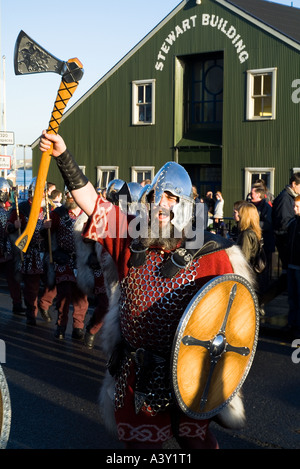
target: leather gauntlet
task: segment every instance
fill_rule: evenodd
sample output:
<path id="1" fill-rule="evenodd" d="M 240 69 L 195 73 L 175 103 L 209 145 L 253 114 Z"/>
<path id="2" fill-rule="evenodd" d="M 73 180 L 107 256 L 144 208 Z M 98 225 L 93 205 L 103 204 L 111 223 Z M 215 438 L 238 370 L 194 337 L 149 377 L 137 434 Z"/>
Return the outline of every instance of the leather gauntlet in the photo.
<path id="1" fill-rule="evenodd" d="M 88 182 L 88 180 L 81 170 L 71 154 L 67 149 L 66 151 L 59 156 L 55 158 L 58 167 L 61 173 L 64 180 L 65 184 L 69 191 L 72 191 L 84 187 Z"/>

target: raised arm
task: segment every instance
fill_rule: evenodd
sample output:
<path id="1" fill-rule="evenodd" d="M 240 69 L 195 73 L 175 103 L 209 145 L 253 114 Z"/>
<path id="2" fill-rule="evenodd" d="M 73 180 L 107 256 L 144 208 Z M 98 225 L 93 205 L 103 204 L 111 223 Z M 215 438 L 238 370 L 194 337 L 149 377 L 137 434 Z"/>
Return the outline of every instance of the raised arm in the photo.
<path id="1" fill-rule="evenodd" d="M 52 155 L 55 159 L 63 178 L 66 186 L 71 192 L 74 199 L 80 208 L 89 216 L 93 213 L 97 197 L 97 194 L 92 184 L 88 180 L 81 170 L 68 150 L 64 141 L 60 135 L 56 134 L 51 134 L 44 131 L 43 132 L 40 138 L 40 143 L 39 147 L 42 152 L 49 150 L 53 144 Z"/>

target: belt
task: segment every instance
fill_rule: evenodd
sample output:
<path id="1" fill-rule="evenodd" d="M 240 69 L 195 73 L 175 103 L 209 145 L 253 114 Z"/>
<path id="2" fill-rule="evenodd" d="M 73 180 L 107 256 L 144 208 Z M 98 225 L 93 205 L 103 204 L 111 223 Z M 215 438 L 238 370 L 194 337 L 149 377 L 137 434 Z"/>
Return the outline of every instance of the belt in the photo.
<path id="1" fill-rule="evenodd" d="M 146 367 L 148 368 L 150 366 L 162 364 L 166 362 L 166 359 L 154 353 L 143 348 L 133 349 L 127 342 L 125 345 L 125 353 L 129 356 L 133 358 L 136 365 L 141 368 Z"/>

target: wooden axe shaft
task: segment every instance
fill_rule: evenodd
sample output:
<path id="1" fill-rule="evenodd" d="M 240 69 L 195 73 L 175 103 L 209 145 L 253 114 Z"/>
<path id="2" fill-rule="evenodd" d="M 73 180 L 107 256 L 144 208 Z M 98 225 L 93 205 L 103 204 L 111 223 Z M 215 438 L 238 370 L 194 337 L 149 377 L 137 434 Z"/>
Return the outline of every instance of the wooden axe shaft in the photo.
<path id="1" fill-rule="evenodd" d="M 47 151 L 42 153 L 42 155 L 38 172 L 35 189 L 28 222 L 22 234 L 18 238 L 15 243 L 16 245 L 21 251 L 26 252 L 35 230 L 40 211 L 41 203 L 43 198 L 47 176 L 51 160 L 52 147 Z M 78 85 L 78 82 L 67 83 L 62 79 L 49 124 L 47 132 L 57 134 L 58 130 L 64 110 L 69 100 L 74 93 Z M 82 66 L 78 59 L 70 59 L 67 63 L 74 61 L 81 66 Z"/>

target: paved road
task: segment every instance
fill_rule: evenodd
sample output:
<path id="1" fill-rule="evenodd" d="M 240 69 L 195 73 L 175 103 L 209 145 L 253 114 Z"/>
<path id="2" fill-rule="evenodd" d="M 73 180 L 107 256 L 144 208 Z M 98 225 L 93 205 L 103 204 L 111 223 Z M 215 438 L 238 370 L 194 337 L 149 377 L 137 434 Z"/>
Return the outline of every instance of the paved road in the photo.
<path id="1" fill-rule="evenodd" d="M 0 287 L 0 339 L 4 340 L 6 345 L 6 363 L 1 363 L 9 386 L 12 409 L 11 429 L 7 449 L 92 449 L 117 450 L 122 448 L 121 444 L 110 437 L 102 426 L 97 401 L 106 363 L 101 352 L 101 334 L 97 338 L 94 350 L 88 350 L 79 343 L 71 339 L 71 328 L 67 329 L 66 339 L 62 342 L 54 339 L 55 322 L 48 324 L 39 318 L 36 326 L 26 326 L 24 317 L 12 315 L 10 298 L 5 289 Z M 300 364 L 294 364 L 291 359 L 291 344 L 283 338 L 278 327 L 284 321 L 287 299 L 283 295 L 270 307 L 264 322 L 268 327 L 261 334 L 254 362 L 244 386 L 245 402 L 248 419 L 247 426 L 241 431 L 227 431 L 213 424 L 214 432 L 218 439 L 221 448 L 230 449 L 300 448 Z M 165 448 L 176 448 L 176 444 L 171 441 Z"/>

